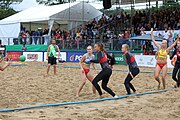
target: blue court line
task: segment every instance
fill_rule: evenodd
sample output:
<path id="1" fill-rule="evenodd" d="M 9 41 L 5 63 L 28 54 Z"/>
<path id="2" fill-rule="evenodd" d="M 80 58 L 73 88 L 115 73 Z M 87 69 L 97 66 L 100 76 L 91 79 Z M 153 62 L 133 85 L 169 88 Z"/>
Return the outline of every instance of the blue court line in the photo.
<path id="1" fill-rule="evenodd" d="M 131 97 L 143 95 L 150 94 L 160 93 L 169 91 L 176 90 L 176 88 L 168 88 L 170 89 L 161 90 L 146 92 L 140 92 L 142 93 L 128 95 L 118 96 L 118 98 L 103 98 L 101 99 L 87 100 L 75 102 L 66 102 L 51 104 L 46 104 L 31 106 L 17 108 L 13 108 L 5 109 L 0 110 L 1 114 L 3 112 L 7 112 L 20 111 L 25 110 L 38 108 L 51 107 L 59 106 L 72 105 L 84 104 L 88 103 L 92 103 L 106 101 L 121 99 L 128 98 L 126 97 Z"/>
<path id="2" fill-rule="evenodd" d="M 62 68 L 81 68 L 78 66 L 65 66 Z M 127 72 L 130 72 L 127 70 L 123 70 L 113 69 L 113 71 Z M 140 71 L 140 73 L 155 73 L 152 71 Z M 101 68 L 97 68 L 97 70 L 103 70 Z M 172 72 L 167 72 L 167 74 L 172 74 Z"/>
<path id="3" fill-rule="evenodd" d="M 57 67 L 67 68 L 71 68 L 78 69 L 81 67 L 77 66 L 59 66 Z M 11 64 L 11 66 L 28 66 L 28 65 L 24 64 Z M 113 69 L 113 71 L 126 72 L 130 72 L 127 70 L 123 70 Z M 33 64 L 35 65 L 30 65 L 31 66 L 48 66 L 45 64 Z M 140 71 L 140 73 L 155 73 L 152 71 Z M 101 68 L 97 68 L 97 70 L 103 70 Z M 167 72 L 167 74 L 172 74 L 172 72 Z"/>

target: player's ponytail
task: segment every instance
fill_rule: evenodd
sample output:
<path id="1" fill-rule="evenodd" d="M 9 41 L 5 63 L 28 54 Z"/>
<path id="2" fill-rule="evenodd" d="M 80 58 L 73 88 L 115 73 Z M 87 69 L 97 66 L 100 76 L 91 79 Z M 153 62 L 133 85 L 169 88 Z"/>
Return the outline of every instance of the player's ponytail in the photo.
<path id="1" fill-rule="evenodd" d="M 101 43 L 100 46 L 100 50 L 104 52 L 106 52 L 106 50 L 103 43 Z"/>

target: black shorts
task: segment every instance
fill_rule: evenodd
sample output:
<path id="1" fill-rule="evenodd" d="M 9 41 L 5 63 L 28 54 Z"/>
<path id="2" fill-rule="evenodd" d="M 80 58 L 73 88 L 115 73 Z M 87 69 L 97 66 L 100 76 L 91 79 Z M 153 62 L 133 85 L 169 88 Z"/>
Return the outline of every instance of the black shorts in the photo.
<path id="1" fill-rule="evenodd" d="M 55 57 L 48 57 L 48 64 L 55 65 L 57 64 L 57 60 L 56 62 L 57 58 Z"/>

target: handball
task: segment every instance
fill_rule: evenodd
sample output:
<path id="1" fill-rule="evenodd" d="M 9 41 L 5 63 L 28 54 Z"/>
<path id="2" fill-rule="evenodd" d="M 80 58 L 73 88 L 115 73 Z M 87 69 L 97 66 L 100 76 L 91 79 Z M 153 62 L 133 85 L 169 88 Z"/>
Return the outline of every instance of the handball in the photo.
<path id="1" fill-rule="evenodd" d="M 27 58 L 23 55 L 21 55 L 19 59 L 20 59 L 21 62 L 24 62 L 26 59 Z"/>

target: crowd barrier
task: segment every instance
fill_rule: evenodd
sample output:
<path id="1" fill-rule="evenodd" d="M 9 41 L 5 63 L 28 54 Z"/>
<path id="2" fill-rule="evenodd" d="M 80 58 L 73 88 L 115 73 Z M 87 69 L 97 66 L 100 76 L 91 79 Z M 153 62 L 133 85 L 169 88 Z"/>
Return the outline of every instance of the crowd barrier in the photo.
<path id="1" fill-rule="evenodd" d="M 24 55 L 26 57 L 26 61 L 34 61 L 43 62 L 47 62 L 46 58 L 47 56 L 47 52 L 43 51 L 43 52 L 28 52 L 12 51 L 8 51 L 7 54 L 13 61 L 19 61 L 19 57 L 22 55 Z M 61 51 L 60 60 L 62 60 L 68 62 L 79 62 L 85 52 L 81 51 Z M 155 67 L 156 65 L 156 60 L 154 55 L 135 55 L 136 63 L 137 61 L 138 66 L 151 67 Z M 112 52 L 114 55 L 116 62 L 116 64 L 121 65 L 126 65 L 126 62 L 124 56 L 121 52 Z M 168 68 L 173 68 L 173 65 L 172 67 L 171 62 L 168 56 L 168 60 L 167 62 Z"/>

